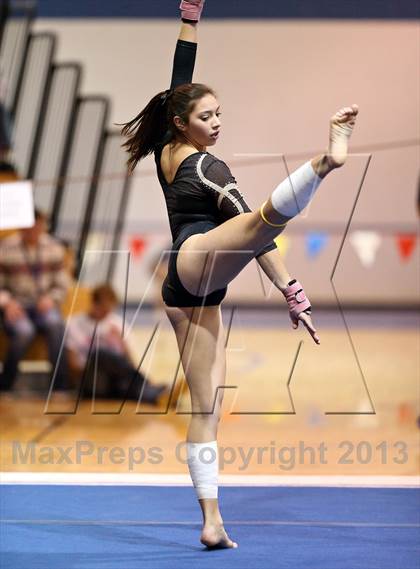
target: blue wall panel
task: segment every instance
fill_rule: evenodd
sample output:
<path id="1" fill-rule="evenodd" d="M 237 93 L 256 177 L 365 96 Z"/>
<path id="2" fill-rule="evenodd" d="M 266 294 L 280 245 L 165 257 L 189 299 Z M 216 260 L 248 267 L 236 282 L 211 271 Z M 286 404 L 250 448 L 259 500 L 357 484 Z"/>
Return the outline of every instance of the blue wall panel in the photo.
<path id="1" fill-rule="evenodd" d="M 262 18 L 266 19 L 275 18 L 333 18 L 356 19 L 370 18 L 375 19 L 410 19 L 419 18 L 420 14 L 419 2 L 414 0 L 274 0 L 208 0 L 205 10 L 206 18 Z M 39 17 L 62 18 L 130 18 L 134 17 L 143 18 L 177 18 L 179 0 L 39 0 L 38 4 L 39 8 L 38 13 Z"/>

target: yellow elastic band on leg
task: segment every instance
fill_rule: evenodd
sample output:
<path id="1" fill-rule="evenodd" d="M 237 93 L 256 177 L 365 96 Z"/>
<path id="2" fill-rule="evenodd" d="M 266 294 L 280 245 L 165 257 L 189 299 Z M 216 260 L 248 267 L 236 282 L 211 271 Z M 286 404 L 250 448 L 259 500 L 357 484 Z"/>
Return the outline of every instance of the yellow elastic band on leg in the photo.
<path id="1" fill-rule="evenodd" d="M 260 208 L 260 213 L 261 217 L 265 223 L 271 226 L 276 227 L 283 227 L 287 225 L 287 222 L 282 224 L 274 224 L 267 220 L 263 212 L 263 208 L 264 208 L 267 202 L 264 202 Z"/>

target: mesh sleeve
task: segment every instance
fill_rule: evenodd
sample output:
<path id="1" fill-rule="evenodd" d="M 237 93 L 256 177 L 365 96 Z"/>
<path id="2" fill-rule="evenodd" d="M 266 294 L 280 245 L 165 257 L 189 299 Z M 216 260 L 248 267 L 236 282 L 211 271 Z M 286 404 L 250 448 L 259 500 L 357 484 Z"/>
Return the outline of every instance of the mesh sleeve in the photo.
<path id="1" fill-rule="evenodd" d="M 201 171 L 198 172 L 200 178 L 205 187 L 206 192 L 211 194 L 216 202 L 222 222 L 242 213 L 252 212 L 238 188 L 236 180 L 233 176 L 228 166 L 222 161 L 208 154 L 203 161 Z"/>
<path id="2" fill-rule="evenodd" d="M 228 166 L 222 161 L 211 156 L 208 156 L 203 160 L 201 172 L 198 168 L 198 174 L 208 193 L 211 193 L 217 205 L 222 223 L 223 222 L 242 213 L 248 213 L 252 211 L 246 202 L 243 194 L 239 191 L 236 180 L 232 174 Z M 257 257 L 277 248 L 275 242 L 271 241 L 265 248 L 258 252 Z"/>

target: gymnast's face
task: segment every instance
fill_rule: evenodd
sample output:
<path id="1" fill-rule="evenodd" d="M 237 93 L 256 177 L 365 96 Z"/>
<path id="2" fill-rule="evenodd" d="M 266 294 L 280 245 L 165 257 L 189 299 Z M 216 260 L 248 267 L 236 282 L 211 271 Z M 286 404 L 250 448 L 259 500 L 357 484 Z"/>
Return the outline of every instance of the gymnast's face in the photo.
<path id="1" fill-rule="evenodd" d="M 190 114 L 189 119 L 187 124 L 182 121 L 179 117 L 175 117 L 176 125 L 186 139 L 196 146 L 204 147 L 216 145 L 219 135 L 221 126 L 220 115 L 221 115 L 219 101 L 211 94 L 207 94 L 196 102 L 196 104 Z"/>

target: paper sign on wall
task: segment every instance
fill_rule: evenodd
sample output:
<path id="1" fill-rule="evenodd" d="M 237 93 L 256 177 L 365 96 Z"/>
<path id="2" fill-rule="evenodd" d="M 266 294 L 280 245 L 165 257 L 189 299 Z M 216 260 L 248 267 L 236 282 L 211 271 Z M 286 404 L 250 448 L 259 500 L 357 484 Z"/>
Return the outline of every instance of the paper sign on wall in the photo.
<path id="1" fill-rule="evenodd" d="M 9 182 L 0 184 L 0 230 L 25 228 L 34 226 L 34 216 L 33 189 L 31 181 L 20 181 L 18 182 Z"/>

